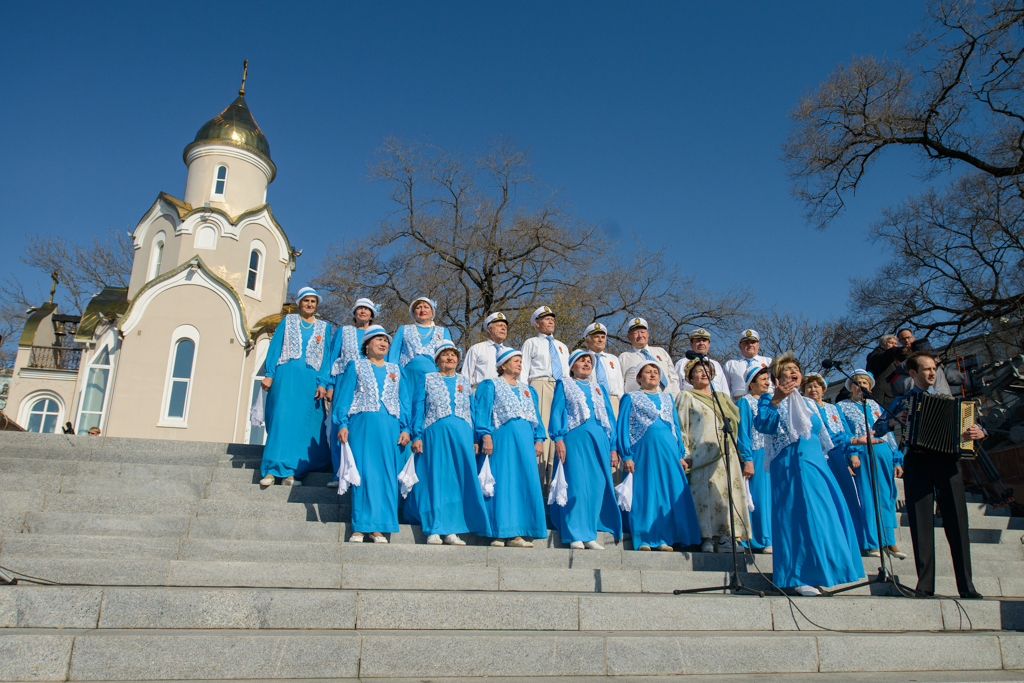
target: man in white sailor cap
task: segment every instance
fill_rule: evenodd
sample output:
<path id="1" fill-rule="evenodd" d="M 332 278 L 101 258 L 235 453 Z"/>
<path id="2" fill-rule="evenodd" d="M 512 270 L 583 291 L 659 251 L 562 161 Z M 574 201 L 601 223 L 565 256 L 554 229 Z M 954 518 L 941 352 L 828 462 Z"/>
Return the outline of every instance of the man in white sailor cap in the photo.
<path id="1" fill-rule="evenodd" d="M 494 312 L 487 316 L 483 323 L 483 329 L 487 335 L 487 340 L 471 346 L 466 353 L 461 371 L 468 378 L 474 391 L 479 383 L 486 379 L 497 379 L 496 358 L 500 353 L 509 348 L 504 342 L 508 334 L 508 319 L 502 312 Z"/>
<path id="2" fill-rule="evenodd" d="M 746 329 L 741 334 L 739 342 L 740 358 L 727 361 L 724 365 L 725 376 L 728 382 L 729 392 L 734 401 L 748 392 L 744 377 L 748 369 L 756 365 L 763 367 L 770 368 L 772 361 L 770 357 L 759 355 L 760 347 L 758 331 L 751 329 Z"/>
<path id="3" fill-rule="evenodd" d="M 711 334 L 705 328 L 697 328 L 689 333 L 690 346 L 695 353 L 707 355 L 711 341 Z M 713 390 L 729 395 L 729 386 L 722 367 L 719 362 L 708 357 L 707 361 L 714 368 L 714 377 L 711 383 Z M 679 380 L 680 390 L 688 390 L 694 387 L 686 380 L 684 367 L 690 360 L 684 357 L 678 361 L 675 367 Z"/>
<path id="4" fill-rule="evenodd" d="M 620 398 L 624 393 L 624 385 L 618 357 L 605 351 L 607 343 L 607 327 L 598 321 L 587 326 L 584 332 L 586 346 L 600 362 L 595 364 L 594 377 L 599 384 L 604 387 L 610 399 L 615 414 L 617 417 Z"/>
<path id="5" fill-rule="evenodd" d="M 541 306 L 535 310 L 531 316 L 531 322 L 538 331 L 537 336 L 526 340 L 522 348 L 522 378 L 537 392 L 543 425 L 548 430 L 551 405 L 553 399 L 556 380 L 569 377 L 570 373 L 568 364 L 569 352 L 565 344 L 554 338 L 555 314 L 549 306 Z M 546 492 L 553 471 L 554 449 L 554 442 L 549 439 L 544 442 L 543 456 L 537 460 L 542 486 Z"/>
<path id="6" fill-rule="evenodd" d="M 660 384 L 660 389 L 669 393 L 674 397 L 679 393 L 679 381 L 670 356 L 663 348 L 649 346 L 649 327 L 647 321 L 640 317 L 633 317 L 627 320 L 627 336 L 632 348 L 619 355 L 621 373 L 624 380 L 624 389 L 626 393 L 639 390 L 639 385 L 636 378 L 636 370 L 643 362 L 654 361 L 658 364 L 661 373 Z"/>

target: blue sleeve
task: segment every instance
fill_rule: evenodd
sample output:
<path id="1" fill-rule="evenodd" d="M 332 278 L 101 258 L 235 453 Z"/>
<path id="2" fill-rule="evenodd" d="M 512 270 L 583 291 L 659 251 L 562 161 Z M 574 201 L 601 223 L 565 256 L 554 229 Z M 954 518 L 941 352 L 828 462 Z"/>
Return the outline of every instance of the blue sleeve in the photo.
<path id="1" fill-rule="evenodd" d="M 273 379 L 283 346 L 284 326 L 284 318 L 278 325 L 272 337 L 266 356 L 264 367 L 264 377 Z"/>
<path id="2" fill-rule="evenodd" d="M 556 440 L 564 440 L 568 430 L 564 384 L 564 380 L 558 380 L 556 383 L 549 415 L 549 425 L 548 429 L 551 439 Z"/>
<path id="3" fill-rule="evenodd" d="M 450 341 L 452 341 L 451 333 L 447 327 L 446 327 L 444 328 L 443 329 L 443 335 L 444 339 L 446 339 Z"/>
<path id="4" fill-rule="evenodd" d="M 859 457 L 863 456 L 864 446 L 853 446 L 849 444 L 849 439 L 857 432 L 850 423 L 844 412 L 840 410 L 839 412 L 840 418 L 843 428 L 847 435 L 846 452 L 846 457 L 848 462 L 854 454 Z"/>
<path id="5" fill-rule="evenodd" d="M 411 411 L 412 419 L 412 430 L 409 434 L 413 440 L 423 439 L 426 405 L 426 376 L 424 376 L 422 381 L 413 388 L 413 395 Z"/>
<path id="6" fill-rule="evenodd" d="M 880 438 L 886 434 L 894 430 L 890 429 L 888 422 L 894 415 L 898 415 L 903 409 L 906 402 L 906 397 L 902 396 L 896 398 L 892 401 L 887 409 L 888 413 L 883 413 L 881 417 L 875 422 L 873 430 L 876 435 Z"/>
<path id="7" fill-rule="evenodd" d="M 400 361 L 402 346 L 404 342 L 404 325 L 400 325 L 397 329 L 393 337 L 386 359 L 387 362 L 400 365 L 399 361 Z"/>
<path id="8" fill-rule="evenodd" d="M 756 430 L 763 434 L 774 435 L 778 433 L 780 425 L 780 420 L 778 408 L 771 403 L 771 398 L 766 391 L 759 400 L 758 407 L 758 413 L 754 418 L 753 425 Z"/>
<path id="9" fill-rule="evenodd" d="M 610 442 L 610 450 L 614 451 L 618 451 L 618 441 L 617 420 L 614 413 L 608 392 L 606 388 L 602 388 L 602 394 L 605 405 L 605 408 L 611 429 Z"/>
<path id="10" fill-rule="evenodd" d="M 828 415 L 823 407 L 818 408 L 819 415 L 833 443 L 834 447 L 830 450 L 828 455 L 844 458 L 850 465 L 850 435 L 842 421 L 842 413 L 839 413 L 840 417 L 839 423 L 835 425 L 829 422 Z"/>
<path id="11" fill-rule="evenodd" d="M 412 427 L 411 408 L 410 383 L 403 378 L 399 385 L 400 412 L 399 421 L 400 432 L 404 432 L 411 435 Z"/>
<path id="12" fill-rule="evenodd" d="M 630 395 L 626 394 L 620 399 L 619 416 L 616 426 L 617 439 L 619 446 L 619 455 L 622 460 L 633 460 L 632 445 L 629 436 L 629 418 L 632 400 Z"/>
<path id="13" fill-rule="evenodd" d="M 493 421 L 492 417 L 495 392 L 493 380 L 484 380 L 477 387 L 474 397 L 475 404 L 473 410 L 474 420 L 474 442 L 480 442 L 483 436 L 493 434 Z"/>
<path id="14" fill-rule="evenodd" d="M 331 386 L 330 375 L 333 364 L 333 360 L 328 349 L 333 349 L 332 340 L 332 328 L 330 324 L 326 324 L 325 329 L 323 342 L 324 346 L 324 354 L 317 377 L 317 387 L 327 388 Z"/>
<path id="15" fill-rule="evenodd" d="M 533 401 L 536 417 L 537 415 L 537 424 L 534 430 L 534 442 L 540 442 L 544 441 L 548 438 L 543 423 L 544 422 L 540 419 L 541 413 L 539 406 L 539 398 L 535 389 L 531 387 L 528 387 Z"/>
<path id="16" fill-rule="evenodd" d="M 354 361 L 350 361 L 346 366 L 345 371 L 340 377 L 333 399 L 332 421 L 337 428 L 347 428 L 349 424 L 348 414 L 354 400 L 354 395 L 356 386 L 357 374 Z"/>
<path id="17" fill-rule="evenodd" d="M 330 355 L 329 357 L 331 368 L 333 368 L 334 363 L 340 356 L 343 336 L 341 326 L 336 330 L 332 330 L 332 341 Z"/>
<path id="18" fill-rule="evenodd" d="M 741 462 L 753 461 L 752 436 L 753 422 L 753 414 L 748 401 L 742 400 L 737 403 L 740 416 L 740 420 L 739 427 L 737 431 L 737 446 Z"/>

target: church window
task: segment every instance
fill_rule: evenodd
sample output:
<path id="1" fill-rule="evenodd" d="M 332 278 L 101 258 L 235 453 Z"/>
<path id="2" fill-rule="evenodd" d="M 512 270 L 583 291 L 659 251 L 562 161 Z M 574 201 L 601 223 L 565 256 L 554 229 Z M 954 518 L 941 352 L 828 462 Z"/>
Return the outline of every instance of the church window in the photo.
<path id="1" fill-rule="evenodd" d="M 77 429 L 78 434 L 86 433 L 91 427 L 101 427 L 111 369 L 110 346 L 103 346 L 90 363 L 85 386 L 82 392 Z"/>
<path id="2" fill-rule="evenodd" d="M 190 325 L 183 325 L 178 328 L 172 336 L 171 352 L 169 361 L 160 426 L 169 426 L 186 427 L 187 423 L 194 379 L 195 361 L 199 335 L 198 330 Z"/>
<path id="3" fill-rule="evenodd" d="M 53 398 L 43 398 L 36 401 L 32 404 L 29 412 L 26 430 L 29 432 L 40 433 L 55 433 L 60 417 L 60 406 Z"/>
<path id="4" fill-rule="evenodd" d="M 259 240 L 253 240 L 250 246 L 248 268 L 246 272 L 246 277 L 245 294 L 252 298 L 259 299 L 262 285 L 263 272 L 266 259 L 266 246 Z"/>
<path id="5" fill-rule="evenodd" d="M 217 167 L 214 181 L 213 196 L 223 199 L 225 193 L 228 170 L 227 165 L 221 165 Z"/>
<path id="6" fill-rule="evenodd" d="M 152 246 L 149 270 L 147 278 L 147 282 L 159 276 L 162 266 L 163 254 L 166 241 L 166 234 L 162 231 L 155 236 Z"/>
<path id="7" fill-rule="evenodd" d="M 260 255 L 258 251 L 252 249 L 250 256 L 247 284 L 247 289 L 255 291 L 256 287 L 259 270 L 260 260 Z"/>

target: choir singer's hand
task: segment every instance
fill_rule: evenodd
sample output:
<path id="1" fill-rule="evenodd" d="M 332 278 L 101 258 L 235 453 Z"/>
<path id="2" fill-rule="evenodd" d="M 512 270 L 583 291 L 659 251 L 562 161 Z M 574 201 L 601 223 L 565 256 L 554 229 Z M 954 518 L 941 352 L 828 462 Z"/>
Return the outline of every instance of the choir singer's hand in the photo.
<path id="1" fill-rule="evenodd" d="M 330 388 L 328 390 L 327 388 L 326 398 L 329 402 L 333 401 L 334 388 Z"/>
<path id="2" fill-rule="evenodd" d="M 904 472 L 903 466 L 895 465 L 894 468 L 894 475 L 896 479 L 902 479 Z"/>
<path id="3" fill-rule="evenodd" d="M 535 444 L 535 456 L 540 459 L 543 455 L 544 447 L 544 441 L 536 441 Z"/>
<path id="4" fill-rule="evenodd" d="M 491 435 L 485 435 L 482 437 L 481 450 L 485 456 L 490 456 L 493 451 L 493 441 Z"/>
<path id="5" fill-rule="evenodd" d="M 851 446 L 863 446 L 867 444 L 867 435 L 863 435 L 851 438 L 850 443 Z M 877 444 L 882 443 L 882 439 L 871 437 L 871 444 Z"/>
<path id="6" fill-rule="evenodd" d="M 314 400 L 320 400 L 324 398 L 327 394 L 327 390 L 323 387 L 317 387 L 315 394 Z"/>
<path id="7" fill-rule="evenodd" d="M 856 469 L 862 466 L 858 455 L 853 455 L 850 460 L 851 472 L 852 474 L 852 469 Z"/>
<path id="8" fill-rule="evenodd" d="M 792 393 L 798 389 L 799 383 L 794 379 L 788 379 L 776 385 L 776 388 L 770 403 L 777 406 Z"/>
<path id="9" fill-rule="evenodd" d="M 631 474 L 635 471 L 635 466 L 634 461 L 631 459 L 623 461 L 623 467 L 626 472 Z"/>
<path id="10" fill-rule="evenodd" d="M 347 443 L 348 437 L 348 428 L 340 428 L 338 432 L 338 439 L 340 443 Z"/>
<path id="11" fill-rule="evenodd" d="M 423 453 L 423 443 L 421 439 L 416 440 L 411 442 L 411 449 L 413 453 L 418 454 Z"/>
<path id="12" fill-rule="evenodd" d="M 556 440 L 555 443 L 555 453 L 560 463 L 565 463 L 566 451 L 565 445 L 563 440 Z"/>
<path id="13" fill-rule="evenodd" d="M 400 434 L 398 441 L 398 444 L 401 448 L 410 443 L 411 438 L 409 434 L 403 431 Z"/>
<path id="14" fill-rule="evenodd" d="M 744 478 L 752 478 L 754 474 L 754 464 L 751 460 L 743 463 L 743 469 L 742 474 Z"/>
<path id="15" fill-rule="evenodd" d="M 616 468 L 620 461 L 620 459 L 616 450 L 611 450 L 611 467 Z"/>
<path id="16" fill-rule="evenodd" d="M 273 377 L 264 377 L 261 382 L 261 386 L 264 391 L 268 391 L 271 387 L 273 381 Z"/>
<path id="17" fill-rule="evenodd" d="M 681 464 L 684 470 L 684 471 L 688 471 L 692 466 L 692 462 L 693 464 L 692 458 L 687 457 L 680 459 Z"/>

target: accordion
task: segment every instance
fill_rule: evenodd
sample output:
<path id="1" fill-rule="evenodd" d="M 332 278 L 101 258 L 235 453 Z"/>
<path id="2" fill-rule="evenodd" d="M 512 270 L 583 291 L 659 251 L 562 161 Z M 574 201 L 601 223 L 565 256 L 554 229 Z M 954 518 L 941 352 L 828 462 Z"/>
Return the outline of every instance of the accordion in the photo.
<path id="1" fill-rule="evenodd" d="M 908 415 L 908 423 L 906 443 L 909 447 L 916 447 L 973 460 L 978 456 L 972 440 L 963 438 L 963 433 L 975 423 L 976 404 L 972 401 L 923 392 L 910 394 L 907 401 Z"/>

